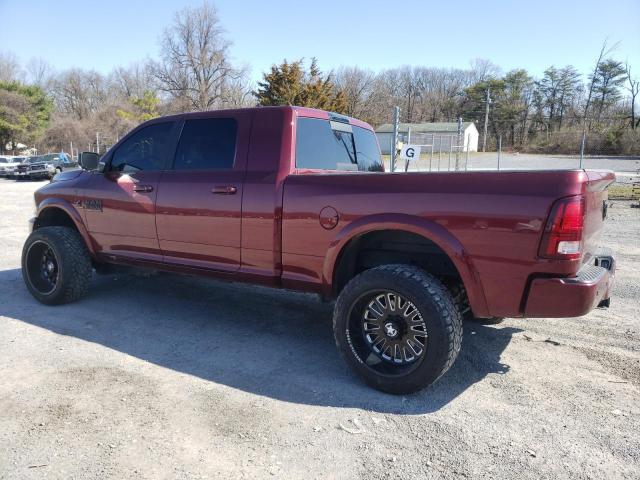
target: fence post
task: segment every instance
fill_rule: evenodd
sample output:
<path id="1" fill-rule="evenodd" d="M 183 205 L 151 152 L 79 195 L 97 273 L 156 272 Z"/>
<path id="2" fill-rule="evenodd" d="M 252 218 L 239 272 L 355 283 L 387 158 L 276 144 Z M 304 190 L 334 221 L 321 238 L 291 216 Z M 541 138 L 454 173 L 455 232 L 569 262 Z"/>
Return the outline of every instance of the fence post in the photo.
<path id="1" fill-rule="evenodd" d="M 500 134 L 498 141 L 498 150 L 497 155 L 498 171 L 500 170 L 500 166 L 501 148 L 501 140 L 502 138 Z"/>
<path id="2" fill-rule="evenodd" d="M 464 142 L 463 143 L 462 126 L 462 117 L 459 117 L 457 127 L 457 145 L 456 156 L 455 169 L 457 172 L 460 168 L 460 157 L 462 150 Z"/>
<path id="3" fill-rule="evenodd" d="M 400 112 L 400 108 L 396 105 L 393 112 L 393 134 L 391 150 L 391 157 L 390 168 L 391 172 L 395 172 L 395 166 L 397 151 L 398 133 Z"/>
<path id="4" fill-rule="evenodd" d="M 432 164 L 434 149 L 434 142 L 435 137 L 433 133 L 432 132 L 432 137 L 430 153 L 429 166 L 429 170 L 431 173 L 432 169 Z"/>
<path id="5" fill-rule="evenodd" d="M 471 134 L 468 134 L 467 137 L 466 155 L 465 164 L 465 171 L 469 170 L 468 169 L 469 157 L 470 135 Z"/>
<path id="6" fill-rule="evenodd" d="M 451 160 L 453 145 L 452 146 L 453 139 L 453 135 L 450 135 L 449 138 L 449 144 L 450 144 L 448 160 L 448 171 L 451 171 Z"/>

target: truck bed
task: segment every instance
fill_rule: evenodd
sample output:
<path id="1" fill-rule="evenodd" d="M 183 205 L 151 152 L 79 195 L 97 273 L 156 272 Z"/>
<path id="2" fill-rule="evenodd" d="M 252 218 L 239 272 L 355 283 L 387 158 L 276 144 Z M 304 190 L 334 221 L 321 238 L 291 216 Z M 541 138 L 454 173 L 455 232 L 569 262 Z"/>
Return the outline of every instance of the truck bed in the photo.
<path id="1" fill-rule="evenodd" d="M 282 243 L 283 278 L 294 283 L 312 284 L 321 289 L 332 283 L 331 272 L 327 265 L 327 256 L 340 249 L 342 239 L 377 229 L 403 228 L 407 224 L 416 232 L 425 231 L 452 258 L 462 277 L 482 286 L 477 295 L 469 290 L 473 311 L 479 316 L 518 316 L 524 313 L 524 297 L 528 283 L 537 276 L 574 277 L 583 264 L 592 261 L 597 237 L 602 227 L 606 188 L 615 178 L 612 172 L 570 170 L 562 171 L 461 172 L 372 174 L 344 173 L 301 174 L 288 176 L 285 183 L 283 208 Z M 538 254 L 542 233 L 552 205 L 558 198 L 584 194 L 586 201 L 585 248 L 583 258 L 563 261 L 542 259 Z M 318 213 L 328 206 L 339 213 L 339 233 L 332 229 L 319 228 Z"/>

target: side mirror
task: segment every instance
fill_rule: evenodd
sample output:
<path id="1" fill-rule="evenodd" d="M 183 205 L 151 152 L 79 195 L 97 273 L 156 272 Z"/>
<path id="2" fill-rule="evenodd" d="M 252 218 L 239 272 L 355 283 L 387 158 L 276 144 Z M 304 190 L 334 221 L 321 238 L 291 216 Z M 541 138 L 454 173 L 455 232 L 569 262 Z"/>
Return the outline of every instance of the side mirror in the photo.
<path id="1" fill-rule="evenodd" d="M 96 153 L 92 152 L 80 152 L 78 162 L 82 169 L 91 171 L 92 170 L 97 170 L 100 156 Z"/>

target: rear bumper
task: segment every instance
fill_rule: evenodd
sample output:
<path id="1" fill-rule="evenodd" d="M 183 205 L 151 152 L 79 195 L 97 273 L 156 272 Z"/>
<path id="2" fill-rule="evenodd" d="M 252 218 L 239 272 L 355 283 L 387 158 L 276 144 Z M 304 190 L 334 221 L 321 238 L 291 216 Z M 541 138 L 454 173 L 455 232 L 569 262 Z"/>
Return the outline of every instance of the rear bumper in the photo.
<path id="1" fill-rule="evenodd" d="M 608 252 L 595 257 L 595 264 L 584 265 L 575 277 L 567 278 L 536 278 L 531 283 L 524 313 L 524 317 L 535 318 L 545 317 L 550 318 L 575 317 L 585 315 L 600 304 L 608 306 L 610 295 L 612 291 L 615 275 L 616 262 L 612 253 Z"/>

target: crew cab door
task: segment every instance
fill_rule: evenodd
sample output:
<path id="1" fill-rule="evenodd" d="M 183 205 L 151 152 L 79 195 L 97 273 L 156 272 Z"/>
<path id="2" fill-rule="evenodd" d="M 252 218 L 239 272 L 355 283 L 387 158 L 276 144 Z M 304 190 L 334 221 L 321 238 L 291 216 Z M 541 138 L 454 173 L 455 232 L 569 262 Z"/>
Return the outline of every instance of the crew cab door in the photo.
<path id="1" fill-rule="evenodd" d="M 164 262 L 222 271 L 233 272 L 239 269 L 241 258 L 241 218 L 243 183 L 246 167 L 251 117 L 249 112 L 208 112 L 196 117 L 189 117 L 184 123 L 171 168 L 163 173 L 158 190 L 156 221 L 159 243 L 164 256 Z"/>
<path id="2" fill-rule="evenodd" d="M 100 253 L 110 255 L 146 260 L 161 261 L 162 257 L 158 242 L 155 220 L 155 205 L 159 180 L 163 169 L 167 166 L 175 148 L 175 140 L 179 123 L 174 121 L 165 121 L 146 125 L 131 134 L 105 159 L 106 163 L 104 173 L 92 175 L 91 183 L 78 203 L 84 209 L 88 230 L 98 245 Z"/>

